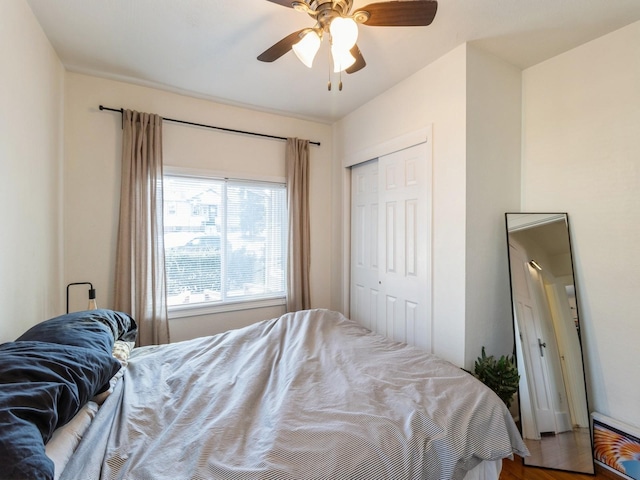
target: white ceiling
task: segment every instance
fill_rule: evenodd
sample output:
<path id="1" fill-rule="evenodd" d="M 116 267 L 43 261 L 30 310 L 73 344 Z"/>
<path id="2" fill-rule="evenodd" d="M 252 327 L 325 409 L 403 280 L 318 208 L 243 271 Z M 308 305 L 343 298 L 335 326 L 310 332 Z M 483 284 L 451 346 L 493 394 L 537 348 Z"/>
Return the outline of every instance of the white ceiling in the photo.
<path id="1" fill-rule="evenodd" d="M 312 69 L 307 69 L 291 51 L 273 63 L 258 62 L 255 58 L 273 44 L 292 32 L 315 24 L 309 16 L 266 0 L 27 0 L 64 65 L 68 70 L 157 87 L 231 104 L 329 123 L 339 119 L 464 42 L 471 42 L 521 68 L 528 67 L 640 19 L 640 0 L 440 0 L 435 20 L 428 27 L 374 27 L 361 25 L 358 45 L 367 63 L 365 68 L 352 75 L 342 74 L 343 90 L 337 91 L 338 75 L 332 75 L 333 89 L 328 92 L 329 54 L 326 44 L 321 48 Z M 354 0 L 354 10 L 377 0 Z"/>

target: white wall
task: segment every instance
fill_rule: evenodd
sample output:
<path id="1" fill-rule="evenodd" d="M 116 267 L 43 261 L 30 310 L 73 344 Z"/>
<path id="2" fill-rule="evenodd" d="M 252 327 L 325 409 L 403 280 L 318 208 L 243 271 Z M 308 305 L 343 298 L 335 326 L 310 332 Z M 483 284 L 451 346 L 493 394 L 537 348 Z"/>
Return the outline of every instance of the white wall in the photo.
<path id="1" fill-rule="evenodd" d="M 338 122 L 334 127 L 335 163 L 345 165 L 375 146 L 432 125 L 433 131 L 433 227 L 432 231 L 433 257 L 433 352 L 456 364 L 469 368 L 480 354 L 482 343 L 497 354 L 510 353 L 513 346 L 503 213 L 508 209 L 517 208 L 519 199 L 520 71 L 468 45 L 462 45 Z M 349 199 L 342 199 L 346 209 Z"/>
<path id="2" fill-rule="evenodd" d="M 568 211 L 572 238 L 580 314 L 592 409 L 640 428 L 640 384 L 639 329 L 640 291 L 640 150 L 640 21 L 526 70 L 523 75 L 523 124 L 522 211 Z"/>
<path id="3" fill-rule="evenodd" d="M 473 362 L 471 335 L 490 334 L 491 318 L 505 315 L 502 299 L 505 279 L 490 244 L 499 238 L 497 223 L 485 231 L 481 220 L 495 221 L 492 210 L 510 210 L 515 181 L 493 196 L 501 181 L 516 175 L 513 165 L 505 161 L 516 147 L 511 138 L 493 142 L 520 105 L 504 103 L 493 115 L 487 107 L 515 94 L 512 69 L 468 46 L 461 46 L 330 127 L 71 73 L 66 74 L 25 1 L 0 2 L 0 60 L 4 68 L 0 99 L 0 198 L 5 208 L 0 246 L 0 342 L 13 339 L 28 327 L 64 310 L 64 286 L 71 281 L 94 281 L 101 306 L 111 305 L 119 180 L 120 115 L 97 111 L 97 105 L 122 106 L 205 123 L 322 141 L 322 148 L 312 147 L 312 292 L 314 306 L 343 306 L 344 262 L 348 236 L 341 218 L 347 201 L 344 162 L 366 149 L 428 126 L 433 126 L 434 228 L 434 351 L 462 366 Z M 579 300 L 592 409 L 640 428 L 640 405 L 638 303 L 640 256 L 635 252 L 640 235 L 640 142 L 640 65 L 637 46 L 640 42 L 640 23 L 636 23 L 523 72 L 522 207 L 524 211 L 568 211 L 571 225 Z M 177 126 L 166 127 L 167 162 L 199 167 L 216 161 L 215 168 L 248 169 L 279 176 L 282 167 L 272 160 L 283 152 L 283 145 Z M 230 326 L 225 318 L 215 325 L 200 317 L 179 327 L 184 337 Z M 64 266 L 62 260 L 62 176 L 64 137 Z M 477 263 L 468 255 L 478 247 L 487 261 Z M 246 164 L 232 154 L 237 151 L 256 160 Z M 508 90 L 504 98 L 497 94 L 493 82 Z"/>
<path id="4" fill-rule="evenodd" d="M 99 306 L 112 307 L 119 196 L 121 145 L 121 119 L 119 113 L 98 110 L 100 104 L 113 108 L 126 108 L 154 113 L 170 118 L 286 137 L 291 136 L 322 142 L 320 147 L 310 146 L 311 270 L 311 288 L 312 306 L 329 308 L 331 302 L 329 289 L 331 266 L 327 259 L 331 258 L 331 206 L 326 197 L 331 190 L 331 126 L 234 107 L 145 87 L 68 72 L 65 81 L 65 210 L 64 235 L 65 257 L 65 283 L 90 280 L 96 288 Z M 285 142 L 164 122 L 163 133 L 164 159 L 165 165 L 275 177 L 284 177 Z M 171 322 L 172 341 L 214 333 L 274 316 L 285 311 L 281 309 L 251 310 L 231 319 L 229 314 L 213 317 L 176 320 Z"/>
<path id="5" fill-rule="evenodd" d="M 465 363 L 470 369 L 485 345 L 487 354 L 500 355 L 513 353 L 513 324 L 510 291 L 505 221 L 504 212 L 519 210 L 520 200 L 521 113 L 521 70 L 476 48 L 468 47 L 467 52 L 467 142 L 466 180 L 466 303 Z"/>
<path id="6" fill-rule="evenodd" d="M 338 122 L 334 128 L 335 158 L 336 165 L 345 165 L 360 152 L 431 125 L 433 129 L 432 155 L 433 163 L 433 289 L 433 337 L 434 352 L 459 365 L 464 363 L 464 318 L 465 313 L 464 286 L 464 249 L 465 215 L 466 103 L 465 98 L 466 46 L 461 46 L 397 85 Z"/>
<path id="7" fill-rule="evenodd" d="M 62 167 L 63 89 L 64 72 L 60 62 L 25 1 L 1 1 L 0 6 L 0 63 L 2 67 L 2 85 L 0 92 L 0 203 L 3 207 L 2 230 L 0 237 L 0 343 L 13 340 L 29 327 L 60 312 L 64 295 L 61 279 L 61 171 Z"/>

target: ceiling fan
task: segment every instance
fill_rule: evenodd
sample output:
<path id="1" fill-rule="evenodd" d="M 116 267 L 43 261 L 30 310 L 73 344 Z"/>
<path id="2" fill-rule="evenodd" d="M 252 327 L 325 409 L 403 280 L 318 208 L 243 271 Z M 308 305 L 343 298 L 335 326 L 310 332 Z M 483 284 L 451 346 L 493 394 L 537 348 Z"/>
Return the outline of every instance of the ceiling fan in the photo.
<path id="1" fill-rule="evenodd" d="M 358 24 L 370 26 L 426 26 L 431 24 L 435 16 L 438 4 L 436 0 L 394 0 L 370 4 L 350 13 L 354 0 L 268 0 L 268 1 L 306 13 L 317 22 L 314 26 L 293 32 L 260 54 L 257 59 L 264 62 L 273 62 L 292 49 L 297 56 L 309 69 L 325 35 L 329 37 L 334 68 L 334 72 L 356 73 L 367 65 L 356 43 L 358 34 Z M 329 81 L 329 91 L 332 86 Z"/>

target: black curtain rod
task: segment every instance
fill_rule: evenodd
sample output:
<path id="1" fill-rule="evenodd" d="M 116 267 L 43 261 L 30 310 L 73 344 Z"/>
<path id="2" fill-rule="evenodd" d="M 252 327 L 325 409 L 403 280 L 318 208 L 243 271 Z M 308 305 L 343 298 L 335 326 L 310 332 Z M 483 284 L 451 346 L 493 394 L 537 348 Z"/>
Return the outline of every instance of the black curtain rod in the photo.
<path id="1" fill-rule="evenodd" d="M 253 132 L 239 130 L 221 127 L 174 119 L 171 118 L 161 117 L 166 121 L 183 124 L 219 130 L 229 132 L 268 138 L 285 141 L 288 139 L 285 137 L 277 136 Z M 122 116 L 124 113 L 124 109 L 117 109 L 106 107 L 99 105 L 100 111 L 105 110 L 115 112 L 119 112 Z M 320 142 L 309 141 L 310 144 L 320 146 Z"/>

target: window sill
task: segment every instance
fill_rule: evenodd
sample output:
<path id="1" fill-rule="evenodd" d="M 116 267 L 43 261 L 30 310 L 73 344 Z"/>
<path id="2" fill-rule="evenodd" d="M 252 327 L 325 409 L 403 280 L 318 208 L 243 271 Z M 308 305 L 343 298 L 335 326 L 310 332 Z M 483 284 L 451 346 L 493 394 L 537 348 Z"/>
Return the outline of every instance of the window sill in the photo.
<path id="1" fill-rule="evenodd" d="M 173 306 L 168 308 L 168 320 L 197 316 L 247 310 L 285 305 L 286 301 L 286 297 L 278 297 L 258 300 L 230 302 L 219 304 L 200 304 Z"/>

